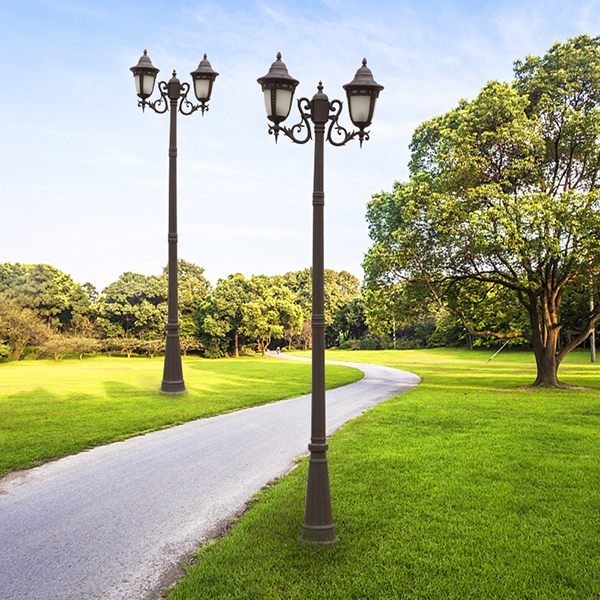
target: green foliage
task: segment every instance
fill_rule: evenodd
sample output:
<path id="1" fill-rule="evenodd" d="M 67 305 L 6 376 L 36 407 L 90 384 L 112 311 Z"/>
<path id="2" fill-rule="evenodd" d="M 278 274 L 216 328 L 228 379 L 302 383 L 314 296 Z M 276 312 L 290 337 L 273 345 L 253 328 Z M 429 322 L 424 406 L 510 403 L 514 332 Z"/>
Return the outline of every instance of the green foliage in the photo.
<path id="1" fill-rule="evenodd" d="M 600 270 L 600 198 L 597 187 L 600 159 L 600 38 L 582 36 L 554 46 L 545 56 L 515 63 L 515 85 L 490 81 L 474 101 L 461 101 L 456 109 L 421 125 L 415 132 L 411 145 L 410 182 L 396 183 L 392 193 L 375 195 L 368 207 L 369 232 L 373 242 L 364 262 L 370 326 L 384 328 L 386 313 L 403 314 L 405 318 L 426 316 L 433 301 L 460 319 L 470 334 L 503 339 L 524 339 L 533 345 L 538 361 L 537 384 L 559 385 L 556 372 L 564 357 L 587 337 L 600 315 L 600 306 L 591 312 L 587 301 Z M 558 348 L 560 330 L 577 324 L 578 330 L 570 342 Z"/>
<path id="2" fill-rule="evenodd" d="M 180 325 L 180 335 L 185 336 L 193 336 L 198 333 L 195 315 L 211 290 L 210 284 L 204 275 L 205 269 L 182 259 L 178 259 L 178 298 Z M 168 279 L 168 264 L 163 271 L 163 277 Z"/>
<path id="3" fill-rule="evenodd" d="M 357 278 L 344 270 L 337 272 L 330 269 L 324 269 L 324 301 L 325 321 L 327 326 L 332 324 L 338 311 L 358 297 L 359 293 L 360 283 Z M 297 295 L 299 304 L 302 308 L 303 320 L 310 320 L 312 312 L 312 269 L 308 268 L 301 271 L 289 272 L 282 277 L 282 283 Z"/>
<path id="4" fill-rule="evenodd" d="M 165 268 L 161 276 L 149 276 L 128 272 L 122 274 L 117 281 L 107 287 L 97 301 L 98 322 L 105 337 L 133 337 L 150 340 L 163 338 L 168 310 L 168 268 Z M 210 285 L 203 275 L 204 269 L 181 259 L 178 262 L 178 299 L 181 335 L 190 336 L 197 334 L 195 314 L 209 291 Z"/>
<path id="5" fill-rule="evenodd" d="M 335 315 L 333 322 L 330 327 L 326 329 L 326 337 L 330 339 L 334 344 L 338 341 L 353 339 L 360 339 L 366 334 L 368 330 L 365 313 L 365 300 L 361 297 L 356 297 L 338 309 Z"/>
<path id="6" fill-rule="evenodd" d="M 38 317 L 35 311 L 29 308 L 22 308 L 15 300 L 0 292 L 0 340 L 5 342 L 10 349 L 10 357 L 17 362 L 23 354 L 28 344 L 42 344 L 52 333 L 50 327 Z"/>
<path id="7" fill-rule="evenodd" d="M 239 357 L 239 336 L 243 326 L 244 318 L 243 308 L 250 297 L 249 284 L 242 274 L 237 273 L 225 279 L 219 279 L 215 288 L 200 307 L 195 316 L 200 337 L 205 349 L 205 356 L 211 358 L 219 358 L 225 355 L 232 344 L 234 356 Z"/>
<path id="8" fill-rule="evenodd" d="M 261 275 L 252 277 L 248 282 L 248 299 L 242 309 L 242 330 L 247 336 L 256 340 L 262 351 L 263 356 L 273 337 L 281 338 L 287 328 L 300 333 L 302 322 L 302 312 L 293 292 L 283 284 L 282 277 L 271 278 Z"/>
<path id="9" fill-rule="evenodd" d="M 0 265 L 0 292 L 13 301 L 21 308 L 30 310 L 32 314 L 59 330 L 66 330 L 76 327 L 84 317 L 90 314 L 91 306 L 88 294 L 84 288 L 78 284 L 74 283 L 70 276 L 49 265 L 41 264 L 28 265 L 5 263 Z"/>

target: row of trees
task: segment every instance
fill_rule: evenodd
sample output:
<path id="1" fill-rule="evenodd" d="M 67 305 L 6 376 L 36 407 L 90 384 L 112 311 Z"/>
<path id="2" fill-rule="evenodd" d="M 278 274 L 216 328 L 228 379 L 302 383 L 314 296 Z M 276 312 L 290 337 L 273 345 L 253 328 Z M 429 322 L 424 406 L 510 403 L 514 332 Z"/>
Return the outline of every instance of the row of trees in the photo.
<path id="1" fill-rule="evenodd" d="M 48 265 L 28 265 L 5 263 L 0 268 L 0 356 L 10 355 L 17 361 L 29 345 L 34 357 L 51 354 L 57 361 L 68 352 L 84 353 L 99 350 L 107 352 L 144 352 L 151 356 L 163 350 L 164 328 L 167 317 L 167 295 L 168 273 L 167 269 L 158 277 L 126 272 L 99 294 L 91 284 L 78 285 L 71 277 Z M 201 351 L 206 357 L 239 356 L 240 347 L 249 344 L 264 352 L 270 344 L 311 347 L 311 269 L 273 277 L 261 275 L 247 279 L 239 273 L 219 280 L 213 289 L 204 276 L 204 269 L 180 259 L 178 269 L 182 351 Z M 359 281 L 347 272 L 327 270 L 325 275 L 326 317 L 328 339 L 330 344 L 355 333 L 351 314 L 359 295 Z M 364 310 L 360 314 L 364 325 Z"/>

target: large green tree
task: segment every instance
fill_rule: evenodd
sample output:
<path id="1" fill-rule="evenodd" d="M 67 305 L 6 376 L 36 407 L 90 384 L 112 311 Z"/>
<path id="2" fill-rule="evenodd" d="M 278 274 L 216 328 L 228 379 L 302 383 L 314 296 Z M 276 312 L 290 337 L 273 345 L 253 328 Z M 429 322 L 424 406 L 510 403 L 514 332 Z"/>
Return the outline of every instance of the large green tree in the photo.
<path id="1" fill-rule="evenodd" d="M 250 299 L 250 293 L 249 284 L 242 274 L 229 275 L 226 279 L 219 279 L 214 289 L 205 300 L 197 313 L 197 319 L 200 338 L 205 348 L 205 354 L 210 357 L 218 357 L 224 355 L 229 346 L 231 335 L 233 339 L 234 357 L 239 358 L 239 336 L 244 324 L 244 306 Z"/>
<path id="2" fill-rule="evenodd" d="M 105 337 L 134 337 L 147 340 L 163 338 L 167 316 L 168 288 L 168 271 L 166 267 L 160 276 L 150 276 L 129 272 L 123 273 L 118 280 L 104 289 L 96 305 L 99 323 L 103 329 Z M 207 295 L 210 285 L 203 275 L 204 269 L 181 259 L 178 262 L 178 296 L 179 316 L 182 336 L 196 335 L 197 330 L 194 315 Z"/>
<path id="3" fill-rule="evenodd" d="M 72 277 L 49 265 L 43 264 L 33 264 L 5 263 L 0 265 L 0 293 L 11 299 L 21 308 L 30 310 L 33 314 L 60 331 L 75 330 L 81 326 L 84 321 L 90 317 L 91 309 L 90 297 L 84 286 L 79 285 L 73 281 Z"/>
<path id="4" fill-rule="evenodd" d="M 300 333 L 302 322 L 302 311 L 293 292 L 285 285 L 281 277 L 268 277 L 264 275 L 258 275 L 248 280 L 248 298 L 242 309 L 243 317 L 241 329 L 247 336 L 256 340 L 261 350 L 263 356 L 273 337 L 281 338 L 286 329 L 291 329 Z"/>
<path id="5" fill-rule="evenodd" d="M 556 371 L 567 354 L 588 337 L 600 315 L 600 307 L 590 311 L 588 301 L 600 268 L 600 203 L 597 186 L 600 166 L 600 38 L 584 35 L 554 46 L 542 57 L 530 57 L 515 63 L 513 84 L 489 82 L 474 101 L 461 101 L 456 109 L 423 124 L 416 130 L 411 144 L 410 181 L 396 184 L 392 193 L 375 195 L 367 208 L 372 246 L 365 259 L 366 287 L 373 291 L 392 287 L 405 306 L 434 301 L 460 318 L 470 333 L 506 339 L 523 338 L 532 344 L 538 366 L 534 385 L 561 386 Z M 559 347 L 559 333 L 565 328 L 577 329 L 570 342 Z"/>
<path id="6" fill-rule="evenodd" d="M 167 317 L 167 281 L 165 276 L 149 276 L 125 271 L 117 280 L 104 289 L 98 301 L 98 307 L 99 321 L 104 330 L 106 337 L 134 337 L 144 339 L 157 339 L 164 336 L 164 330 Z"/>
<path id="7" fill-rule="evenodd" d="M 30 308 L 23 308 L 13 299 L 0 292 L 0 342 L 5 341 L 10 349 L 10 357 L 17 362 L 21 357 L 27 345 L 39 345 L 52 335 L 52 331 L 49 325 L 44 321 Z"/>
<path id="8" fill-rule="evenodd" d="M 211 290 L 210 282 L 204 276 L 205 269 L 182 259 L 178 259 L 178 302 L 180 322 L 180 335 L 186 337 L 191 337 L 197 335 L 198 331 L 195 315 Z M 163 277 L 168 280 L 168 264 L 163 270 Z"/>

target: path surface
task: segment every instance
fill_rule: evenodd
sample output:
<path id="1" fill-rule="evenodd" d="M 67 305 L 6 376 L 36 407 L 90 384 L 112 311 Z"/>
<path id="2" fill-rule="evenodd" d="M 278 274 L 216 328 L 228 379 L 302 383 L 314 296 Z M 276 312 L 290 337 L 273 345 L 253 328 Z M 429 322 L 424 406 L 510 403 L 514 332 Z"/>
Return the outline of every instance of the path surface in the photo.
<path id="1" fill-rule="evenodd" d="M 307 452 L 310 430 L 310 395 L 196 421 L 115 443 L 0 479 L 0 599 L 6 600 L 155 600 L 181 573 L 178 563 L 200 546 L 243 509 L 246 501 L 268 482 L 292 470 L 294 458 Z M 340 362 L 360 369 L 367 375 L 359 382 L 327 392 L 328 436 L 351 419 L 380 402 L 414 387 L 420 380 L 415 374 L 379 366 Z"/>

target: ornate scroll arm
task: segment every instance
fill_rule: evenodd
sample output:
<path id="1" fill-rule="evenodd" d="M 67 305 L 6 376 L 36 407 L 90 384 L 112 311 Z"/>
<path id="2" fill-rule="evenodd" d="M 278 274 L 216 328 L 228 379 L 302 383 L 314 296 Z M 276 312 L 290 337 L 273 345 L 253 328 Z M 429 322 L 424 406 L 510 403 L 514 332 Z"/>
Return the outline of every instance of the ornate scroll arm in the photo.
<path id="1" fill-rule="evenodd" d="M 145 100 L 139 100 L 138 105 L 144 110 L 145 106 L 149 106 L 153 111 L 160 114 L 165 113 L 168 109 L 168 86 L 166 82 L 162 81 L 158 83 L 158 86 L 161 96 L 159 99 L 153 102 L 149 102 Z"/>
<path id="2" fill-rule="evenodd" d="M 202 116 L 209 108 L 206 103 L 202 103 L 195 105 L 189 101 L 187 97 L 190 90 L 190 84 L 186 82 L 181 84 L 181 101 L 179 105 L 179 112 L 185 115 L 190 115 L 201 108 Z"/>
<path id="3" fill-rule="evenodd" d="M 333 146 L 343 146 L 348 142 L 357 136 L 359 137 L 361 148 L 362 146 L 363 140 L 369 140 L 369 133 L 361 129 L 349 132 L 341 125 L 340 125 L 338 120 L 344 104 L 338 100 L 333 100 L 330 104 L 330 110 L 333 114 L 329 118 L 331 121 L 327 135 L 327 139 Z M 340 136 L 338 140 L 334 139 L 334 136 Z"/>
<path id="4" fill-rule="evenodd" d="M 311 127 L 309 122 L 311 105 L 309 98 L 300 98 L 298 101 L 298 106 L 301 117 L 301 121 L 297 124 L 289 128 L 284 126 L 282 127 L 277 123 L 270 125 L 269 130 L 269 134 L 274 135 L 277 143 L 279 132 L 283 132 L 284 135 L 288 137 L 294 142 L 300 144 L 307 143 L 312 137 Z M 302 138 L 296 137 L 296 133 L 300 134 L 303 128 L 306 128 L 306 135 Z"/>

